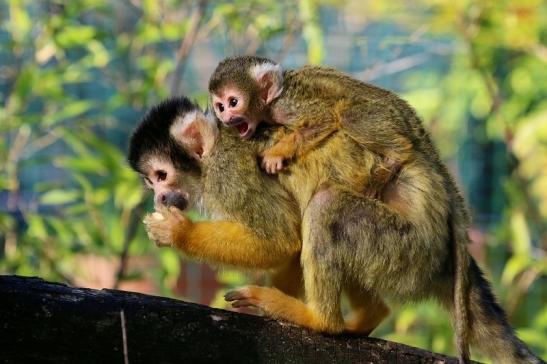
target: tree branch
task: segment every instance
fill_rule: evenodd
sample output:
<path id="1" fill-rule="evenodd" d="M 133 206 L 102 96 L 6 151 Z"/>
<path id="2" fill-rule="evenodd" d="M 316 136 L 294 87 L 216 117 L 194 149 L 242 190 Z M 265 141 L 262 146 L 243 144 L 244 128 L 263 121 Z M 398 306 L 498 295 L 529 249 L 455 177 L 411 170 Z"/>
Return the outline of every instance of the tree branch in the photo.
<path id="1" fill-rule="evenodd" d="M 33 278 L 14 276 L 0 276 L 0 340 L 2 363 L 35 362 L 62 363 L 254 363 L 458 363 L 455 359 L 407 346 L 378 339 L 346 335 L 331 336 L 314 333 L 302 328 L 269 319 L 216 309 L 172 299 L 122 291 L 74 288 Z"/>

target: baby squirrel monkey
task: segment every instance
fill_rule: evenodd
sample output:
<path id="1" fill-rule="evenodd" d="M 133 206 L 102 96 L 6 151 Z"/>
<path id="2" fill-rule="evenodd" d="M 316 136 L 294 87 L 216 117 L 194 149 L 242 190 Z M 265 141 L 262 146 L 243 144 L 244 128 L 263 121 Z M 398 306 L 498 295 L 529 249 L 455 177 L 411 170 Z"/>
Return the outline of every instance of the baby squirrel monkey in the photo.
<path id="1" fill-rule="evenodd" d="M 374 125 L 374 119 L 367 123 L 365 110 L 375 103 L 374 108 L 390 107 L 383 104 L 387 91 L 376 89 L 372 92 L 363 92 L 363 84 L 333 69 L 309 66 L 296 70 L 283 71 L 279 65 L 269 59 L 253 56 L 242 56 L 226 59 L 219 64 L 211 77 L 209 84 L 213 108 L 217 116 L 225 125 L 235 127 L 243 139 L 251 138 L 258 124 L 263 123 L 284 125 L 291 131 L 287 133 L 279 132 L 277 143 L 262 152 L 262 167 L 269 173 L 276 173 L 282 169 L 284 161 L 299 155 L 303 155 L 314 148 L 335 132 L 342 130 L 355 141 L 360 143 L 376 156 L 375 164 L 362 189 L 370 196 L 378 196 L 379 190 L 386 185 L 411 155 L 412 142 L 405 136 L 407 130 L 400 130 L 404 125 L 393 124 L 388 135 L 382 130 L 385 125 Z"/>
<path id="2" fill-rule="evenodd" d="M 239 306 L 256 306 L 274 317 L 285 319 L 320 331 L 339 332 L 344 328 L 339 299 L 342 290 L 367 292 L 369 296 L 384 297 L 403 302 L 435 297 L 453 316 L 460 362 L 469 363 L 468 343 L 473 342 L 499 363 L 541 363 L 514 334 L 480 270 L 467 251 L 469 218 L 464 202 L 452 178 L 416 114 L 407 104 L 393 93 L 353 79 L 332 69 L 317 67 L 304 67 L 298 70 L 282 71 L 277 64 L 265 58 L 244 56 L 225 59 L 214 72 L 209 83 L 214 111 L 224 124 L 235 127 L 242 139 L 250 139 L 261 122 L 284 125 L 290 132 L 277 132 L 273 139 L 278 142 L 262 152 L 264 168 L 271 174 L 282 170 L 283 160 L 296 156 L 288 173 L 279 174 L 279 181 L 296 199 L 302 215 L 302 242 L 301 261 L 304 277 L 306 303 L 286 299 L 267 288 L 250 286 L 230 293 L 227 298 Z"/>

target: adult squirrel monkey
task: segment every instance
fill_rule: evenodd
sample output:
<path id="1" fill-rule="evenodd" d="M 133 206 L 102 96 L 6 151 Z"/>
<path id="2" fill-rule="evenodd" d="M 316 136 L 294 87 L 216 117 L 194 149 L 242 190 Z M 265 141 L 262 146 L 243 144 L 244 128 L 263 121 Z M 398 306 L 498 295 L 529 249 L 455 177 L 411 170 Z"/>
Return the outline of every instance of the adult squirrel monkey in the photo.
<path id="1" fill-rule="evenodd" d="M 161 246 L 174 246 L 193 259 L 240 268 L 265 270 L 272 273 L 272 284 L 278 289 L 267 292 L 280 297 L 279 305 L 287 302 L 301 304 L 296 298 L 302 294 L 303 288 L 300 260 L 301 242 L 300 238 L 301 224 L 300 212 L 296 202 L 277 180 L 261 171 L 257 163 L 257 153 L 270 144 L 270 130 L 261 129 L 252 140 L 242 141 L 234 130 L 219 128 L 213 115 L 205 116 L 199 108 L 184 97 L 168 99 L 151 109 L 136 128 L 130 140 L 128 159 L 132 168 L 142 176 L 145 186 L 154 192 L 154 202 L 158 211 L 145 217 L 149 235 Z M 368 334 L 388 315 L 389 310 L 382 300 L 357 290 L 348 293 L 349 300 L 354 310 L 354 316 L 346 324 L 346 329 L 352 332 Z M 211 217 L 211 221 L 192 222 L 179 212 L 190 205 Z"/>
<path id="2" fill-rule="evenodd" d="M 382 124 L 384 116 L 402 115 L 394 121 L 406 123 L 404 136 L 412 141 L 411 158 L 401 166 L 396 178 L 388 183 L 382 195 L 386 200 L 372 199 L 357 191 L 358 185 L 343 185 L 351 180 L 348 170 L 357 168 L 345 164 L 362 162 L 361 155 L 373 153 L 352 138 L 345 129 L 332 133 L 302 158 L 295 158 L 290 167 L 290 173 L 280 173 L 278 177 L 269 177 L 261 172 L 256 162 L 256 156 L 275 142 L 276 128 L 257 128 L 252 138 L 241 140 L 238 130 L 219 128 L 184 99 L 175 99 L 152 109 L 137 128 L 131 140 L 129 161 L 147 179 L 154 191 L 156 182 L 168 184 L 191 205 L 198 205 L 206 209 L 216 221 L 191 222 L 176 207 L 158 208 L 161 218 L 150 215 L 145 218 L 149 235 L 161 245 L 172 245 L 193 258 L 247 268 L 274 268 L 287 263 L 300 253 L 306 300 L 302 301 L 271 288 L 250 286 L 229 293 L 226 298 L 238 306 L 255 306 L 273 317 L 287 320 L 318 331 L 333 333 L 341 332 L 351 327 L 342 318 L 339 298 L 344 290 L 357 306 L 359 328 L 373 327 L 388 313 L 381 297 L 403 302 L 435 298 L 450 312 L 455 324 L 461 362 L 468 362 L 468 340 L 482 349 L 497 363 L 541 363 L 515 335 L 476 263 L 466 251 L 468 219 L 460 194 L 419 121 L 405 103 L 389 109 L 388 115 L 374 104 L 351 111 Z M 159 205 L 178 199 L 160 196 L 155 198 Z M 361 153 L 357 156 L 347 156 L 352 147 Z"/>

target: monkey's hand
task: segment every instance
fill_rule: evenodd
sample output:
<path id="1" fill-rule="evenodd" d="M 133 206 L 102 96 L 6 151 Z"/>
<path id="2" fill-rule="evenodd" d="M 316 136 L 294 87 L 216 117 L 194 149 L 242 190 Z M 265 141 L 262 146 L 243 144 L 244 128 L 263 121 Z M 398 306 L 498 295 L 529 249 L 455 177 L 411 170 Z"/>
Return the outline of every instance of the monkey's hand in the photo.
<path id="1" fill-rule="evenodd" d="M 268 173 L 271 174 L 275 174 L 282 170 L 283 168 L 284 156 L 274 155 L 267 154 L 268 150 L 263 153 L 261 165 L 264 170 Z"/>
<path id="2" fill-rule="evenodd" d="M 159 207 L 156 212 L 146 215 L 143 221 L 145 225 L 149 238 L 155 242 L 157 246 L 161 247 L 166 246 L 180 245 L 183 239 L 185 231 L 190 227 L 192 223 L 180 210 L 173 206 L 169 207 L 171 208 Z"/>

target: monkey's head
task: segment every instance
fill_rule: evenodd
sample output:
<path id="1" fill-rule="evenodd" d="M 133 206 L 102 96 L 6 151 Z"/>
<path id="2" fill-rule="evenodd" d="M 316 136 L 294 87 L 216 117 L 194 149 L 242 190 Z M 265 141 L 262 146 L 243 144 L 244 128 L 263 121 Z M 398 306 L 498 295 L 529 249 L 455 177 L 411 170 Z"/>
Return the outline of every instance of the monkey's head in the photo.
<path id="1" fill-rule="evenodd" d="M 225 59 L 216 68 L 209 81 L 209 90 L 214 111 L 224 125 L 237 128 L 241 137 L 247 139 L 253 135 L 258 124 L 268 117 L 269 106 L 281 93 L 283 89 L 283 73 L 281 67 L 269 59 L 253 56 L 240 56 Z"/>
<path id="2" fill-rule="evenodd" d="M 153 190 L 155 205 L 175 206 L 183 211 L 188 205 L 194 205 L 200 194 L 201 188 L 201 159 L 210 153 L 215 142 L 218 130 L 215 121 L 208 117 L 194 104 L 185 97 L 180 97 L 167 100 L 150 109 L 133 132 L 129 143 L 128 160 L 132 168 L 142 176 L 146 188 Z"/>

